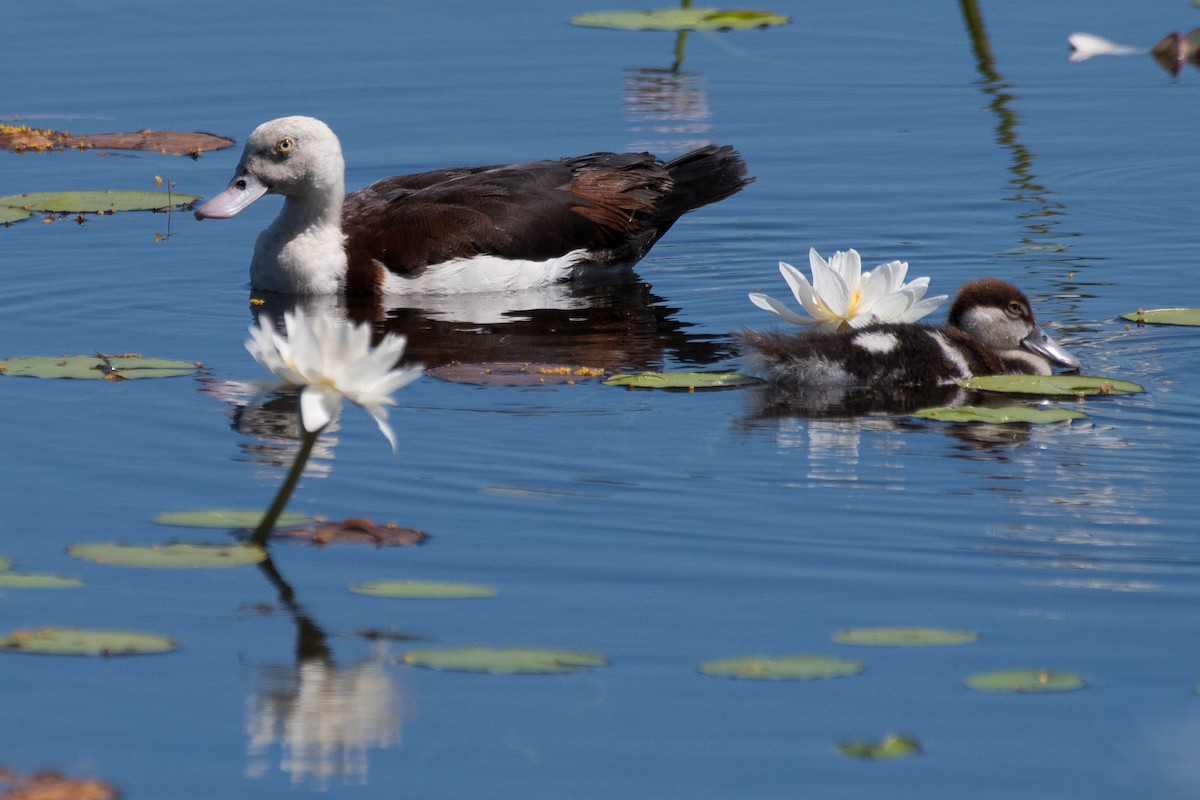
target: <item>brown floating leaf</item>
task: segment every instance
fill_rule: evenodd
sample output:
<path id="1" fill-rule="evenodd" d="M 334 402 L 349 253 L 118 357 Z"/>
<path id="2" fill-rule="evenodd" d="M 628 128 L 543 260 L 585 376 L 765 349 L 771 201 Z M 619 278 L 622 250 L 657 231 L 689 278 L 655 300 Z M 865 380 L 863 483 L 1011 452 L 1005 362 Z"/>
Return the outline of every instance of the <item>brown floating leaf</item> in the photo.
<path id="1" fill-rule="evenodd" d="M 302 526 L 278 529 L 271 535 L 275 537 L 288 537 L 308 541 L 319 546 L 340 543 L 360 543 L 371 544 L 377 547 L 392 546 L 403 546 L 423 543 L 429 536 L 418 529 L 398 527 L 395 523 L 378 524 L 367 518 L 349 518 L 339 522 L 317 522 Z"/>
<path id="2" fill-rule="evenodd" d="M 70 779 L 54 771 L 43 771 L 26 776 L 14 775 L 7 775 L 3 778 L 14 783 L 0 796 L 0 800 L 115 800 L 120 795 L 115 788 L 98 780 L 80 780 Z"/>
<path id="3" fill-rule="evenodd" d="M 145 129 L 140 131 L 88 134 L 74 134 L 64 131 L 0 124 L 0 148 L 12 150 L 19 153 L 30 151 L 41 152 L 53 150 L 102 148 L 107 149 L 137 150 L 198 157 L 200 153 L 232 146 L 235 142 L 231 139 L 204 132 L 156 131 Z"/>
<path id="4" fill-rule="evenodd" d="M 472 364 L 454 362 L 447 365 L 427 370 L 427 374 L 445 381 L 485 386 L 521 386 L 571 384 L 603 376 L 605 369 L 575 365 L 529 362 L 492 362 Z"/>

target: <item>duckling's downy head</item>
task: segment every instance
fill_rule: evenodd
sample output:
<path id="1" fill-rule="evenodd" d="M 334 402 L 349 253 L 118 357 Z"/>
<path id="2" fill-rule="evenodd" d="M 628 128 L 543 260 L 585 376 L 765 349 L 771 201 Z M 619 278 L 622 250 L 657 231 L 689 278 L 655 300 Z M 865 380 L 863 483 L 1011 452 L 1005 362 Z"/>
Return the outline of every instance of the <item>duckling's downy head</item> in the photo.
<path id="1" fill-rule="evenodd" d="M 1051 364 L 1070 369 L 1078 369 L 1081 363 L 1053 339 L 1038 325 L 1027 297 L 1013 285 L 996 278 L 984 278 L 968 282 L 960 289 L 950 310 L 948 321 L 950 325 L 975 337 L 1002 360 L 1006 372 L 1047 375 L 1051 373 Z"/>

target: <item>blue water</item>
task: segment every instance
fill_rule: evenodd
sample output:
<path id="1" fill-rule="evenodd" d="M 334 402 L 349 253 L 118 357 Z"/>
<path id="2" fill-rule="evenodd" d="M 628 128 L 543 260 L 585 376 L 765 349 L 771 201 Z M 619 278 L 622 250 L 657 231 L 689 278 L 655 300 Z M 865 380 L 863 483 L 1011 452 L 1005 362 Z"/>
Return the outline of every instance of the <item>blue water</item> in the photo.
<path id="1" fill-rule="evenodd" d="M 241 139 L 262 120 L 296 112 L 325 118 L 344 142 L 348 187 L 419 169 L 645 147 L 668 157 L 706 140 L 737 145 L 758 180 L 742 194 L 684 218 L 638 268 L 642 292 L 559 294 L 506 319 L 493 309 L 427 306 L 390 315 L 423 359 L 541 360 L 642 368 L 739 368 L 727 333 L 772 322 L 744 298 L 755 288 L 786 298 L 775 264 L 855 246 L 869 266 L 898 257 L 943 293 L 974 276 L 996 274 L 1026 289 L 1042 322 L 1095 373 L 1144 383 L 1147 394 L 1084 402 L 1088 419 L 1069 425 L 987 433 L 886 416 L 767 415 L 757 389 L 693 394 L 630 392 L 593 383 L 553 387 L 482 387 L 425 378 L 396 395 L 397 458 L 364 415 L 351 408 L 291 505 L 327 517 L 368 516 L 426 530 L 433 539 L 420 548 L 274 546 L 274 563 L 297 603 L 290 609 L 262 570 L 163 572 L 90 565 L 65 555 L 74 542 L 228 541 L 228 534 L 155 526 L 154 513 L 197 507 L 265 507 L 284 473 L 262 426 L 240 418 L 230 384 L 267 377 L 244 351 L 250 246 L 279 203 L 269 198 L 230 222 L 206 222 L 166 215 L 134 214 L 0 228 L 0 356 L 105 351 L 203 360 L 204 377 L 114 384 L 3 378 L 0 552 L 22 570 L 79 575 L 85 589 L 0 594 L 0 631 L 51 625 L 145 629 L 179 638 L 179 653 L 139 659 L 3 658 L 4 766 L 104 777 L 133 798 L 243 798 L 287 795 L 457 797 L 1195 797 L 1196 761 L 1200 548 L 1195 537 L 1197 336 L 1187 328 L 1131 328 L 1115 317 L 1139 307 L 1200 304 L 1193 280 L 1198 71 L 1189 66 L 1174 80 L 1145 56 L 1067 63 L 1066 34 L 1082 29 L 1143 47 L 1196 21 L 1184 3 L 983 3 L 984 36 L 972 39 L 958 4 L 772 3 L 794 23 L 774 30 L 688 36 L 682 74 L 669 76 L 675 36 L 570 28 L 569 16 L 605 7 L 572 1 L 527 3 L 57 4 L 52 12 L 7 16 L 3 116 L 78 132 L 151 128 L 207 130 Z M 147 154 L 0 154 L 0 193 L 81 188 L 150 189 L 161 175 L 183 191 L 212 196 L 229 181 L 239 147 L 190 159 Z M 426 645 L 534 645 L 599 651 L 613 664 L 584 674 L 533 678 L 437 672 L 400 666 L 409 636 Z M 812 652 L 865 660 L 862 676 L 811 683 L 734 682 L 697 674 L 698 662 L 728 655 Z M 828 641 L 842 627 L 922 624 L 980 631 L 979 644 L 934 650 L 851 649 Z M 1023 666 L 1081 672 L 1089 688 L 1060 696 L 979 695 L 961 684 L 974 671 Z M 470 581 L 498 587 L 490 601 L 405 603 L 350 595 L 348 585 L 386 577 Z M 858 763 L 833 752 L 839 740 L 915 735 L 924 754 L 894 763 Z M 373 644 L 353 635 L 366 629 L 402 638 Z"/>

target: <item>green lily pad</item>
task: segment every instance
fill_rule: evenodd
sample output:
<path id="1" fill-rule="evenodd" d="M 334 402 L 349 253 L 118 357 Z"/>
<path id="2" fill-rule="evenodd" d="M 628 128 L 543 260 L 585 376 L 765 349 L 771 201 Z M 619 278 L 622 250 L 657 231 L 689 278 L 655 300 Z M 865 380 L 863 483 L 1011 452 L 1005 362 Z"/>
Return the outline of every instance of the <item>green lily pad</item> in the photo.
<path id="1" fill-rule="evenodd" d="M 39 356 L 1 359 L 0 364 L 0 374 L 44 378 L 89 379 L 104 379 L 119 381 L 127 379 L 176 377 L 194 374 L 200 365 L 196 362 L 144 357 L 132 354 L 114 355 L 99 354 L 93 356 L 81 355 L 54 357 Z"/>
<path id="2" fill-rule="evenodd" d="M 703 31 L 763 28 L 788 24 L 791 20 L 785 16 L 764 11 L 742 10 L 720 10 L 712 8 L 666 8 L 650 11 L 612 11 L 581 14 L 571 18 L 570 23 L 578 26 L 628 30 L 653 30 L 666 31 L 699 30 Z"/>
<path id="3" fill-rule="evenodd" d="M 16 631 L 0 639 L 0 651 L 50 655 L 86 655 L 113 656 L 164 653 L 175 650 L 178 646 L 175 641 L 165 637 L 132 631 L 110 630 L 97 630 L 47 627 L 38 630 Z"/>
<path id="4" fill-rule="evenodd" d="M 1019 423 L 1042 424 L 1083 418 L 1087 415 L 1077 410 L 1058 408 L 1041 408 L 1028 406 L 987 407 L 971 406 L 959 406 L 955 407 L 937 407 L 922 409 L 913 413 L 914 417 L 945 422 L 975 422 L 999 424 Z"/>
<path id="5" fill-rule="evenodd" d="M 0 572 L 0 589 L 11 588 L 45 588 L 49 589 L 82 587 L 85 583 L 77 578 L 38 573 Z"/>
<path id="6" fill-rule="evenodd" d="M 979 638 L 978 633 L 971 631 L 915 627 L 881 627 L 879 628 L 852 628 L 841 631 L 833 635 L 832 641 L 839 644 L 879 646 L 913 647 L 930 646 L 958 645 L 976 642 Z"/>
<path id="7" fill-rule="evenodd" d="M 198 200 L 200 196 L 175 192 L 134 190 L 98 190 L 90 191 L 38 192 L 0 196 L 0 205 L 33 211 L 68 213 L 111 213 L 119 211 L 156 210 L 186 206 Z"/>
<path id="8" fill-rule="evenodd" d="M 916 755 L 921 752 L 920 744 L 915 739 L 895 734 L 889 734 L 880 742 L 852 741 L 839 744 L 836 750 L 841 754 L 850 757 L 871 760 L 878 760 L 900 758 Z"/>
<path id="9" fill-rule="evenodd" d="M 799 654 L 779 657 L 759 656 L 712 660 L 701 663 L 699 670 L 702 674 L 754 680 L 801 680 L 830 678 L 848 676 L 860 673 L 864 668 L 863 662 L 844 660 L 821 656 Z"/>
<path id="10" fill-rule="evenodd" d="M 488 586 L 464 583 L 409 580 L 393 580 L 369 582 L 350 586 L 349 591 L 358 594 L 377 597 L 412 599 L 465 599 L 497 596 L 496 590 Z"/>
<path id="11" fill-rule="evenodd" d="M 0 225 L 5 225 L 28 218 L 34 215 L 33 212 L 12 206 L 6 206 L 0 205 Z"/>
<path id="12" fill-rule="evenodd" d="M 401 659 L 405 664 L 439 670 L 500 674 L 534 674 L 579 672 L 591 667 L 604 666 L 610 663 L 603 657 L 593 653 L 532 648 L 504 648 L 467 647 L 440 649 L 419 649 L 406 652 Z"/>
<path id="13" fill-rule="evenodd" d="M 262 519 L 264 511 L 249 509 L 210 509 L 178 512 L 165 512 L 153 516 L 153 522 L 165 525 L 187 527 L 254 530 Z M 289 527 L 302 525 L 310 521 L 309 517 L 300 513 L 284 512 L 277 521 L 276 527 Z"/>
<path id="14" fill-rule="evenodd" d="M 249 545 L 202 545 L 182 543 L 150 546 L 130 546 L 111 543 L 73 545 L 67 549 L 70 556 L 100 564 L 150 568 L 226 568 L 258 563 L 266 559 L 266 553 L 262 549 Z"/>
<path id="15" fill-rule="evenodd" d="M 964 388 L 992 392 L 1052 396 L 1071 396 L 1105 394 L 1124 394 L 1145 392 L 1144 388 L 1137 383 L 1105 377 L 1058 374 L 1049 376 L 1023 375 L 1008 375 L 978 376 L 957 382 Z"/>
<path id="16" fill-rule="evenodd" d="M 1138 323 L 1186 326 L 1200 326 L 1200 308 L 1170 307 L 1147 309 L 1120 315 L 1121 319 Z"/>
<path id="17" fill-rule="evenodd" d="M 650 372 L 619 374 L 604 380 L 604 385 L 621 386 L 644 389 L 659 389 L 693 391 L 697 390 L 731 388 L 753 385 L 761 382 L 759 379 L 733 372 L 684 372 Z"/>
<path id="18" fill-rule="evenodd" d="M 1031 670 L 1013 670 L 978 673 L 969 676 L 966 681 L 966 686 L 979 691 L 994 692 L 1036 693 L 1068 691 L 1083 688 L 1087 683 L 1082 676 L 1072 673 L 1061 673 L 1044 670 L 1035 669 Z"/>

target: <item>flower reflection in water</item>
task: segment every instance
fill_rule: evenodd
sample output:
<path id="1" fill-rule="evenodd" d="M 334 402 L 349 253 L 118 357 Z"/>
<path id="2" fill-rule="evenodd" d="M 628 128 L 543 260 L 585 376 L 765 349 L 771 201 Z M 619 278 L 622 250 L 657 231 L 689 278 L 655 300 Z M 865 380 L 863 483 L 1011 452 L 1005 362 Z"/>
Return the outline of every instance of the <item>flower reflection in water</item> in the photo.
<path id="1" fill-rule="evenodd" d="M 324 790 L 333 776 L 341 775 L 344 783 L 366 784 L 368 768 L 367 750 L 390 748 L 400 742 L 400 722 L 396 692 L 385 670 L 387 647 L 379 642 L 368 660 L 352 665 L 337 665 L 324 656 L 302 659 L 296 667 L 278 665 L 261 668 L 257 687 L 247 703 L 248 775 L 259 778 L 268 772 L 270 750 L 277 741 L 280 746 L 280 770 L 289 774 L 294 785 L 310 779 L 317 788 Z"/>

